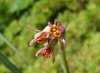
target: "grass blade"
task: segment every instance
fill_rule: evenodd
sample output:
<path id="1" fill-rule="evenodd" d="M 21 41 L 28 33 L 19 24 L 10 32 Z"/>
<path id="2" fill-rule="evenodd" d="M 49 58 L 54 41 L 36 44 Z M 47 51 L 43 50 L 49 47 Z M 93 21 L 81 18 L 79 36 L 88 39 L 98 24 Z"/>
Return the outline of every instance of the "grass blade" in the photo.
<path id="1" fill-rule="evenodd" d="M 7 56 L 4 56 L 0 51 L 0 63 L 2 63 L 11 71 L 13 72 L 11 73 L 22 73 L 21 70 L 20 70 L 12 63 L 5 57 Z"/>
<path id="2" fill-rule="evenodd" d="M 4 36 L 0 33 L 0 38 L 12 49 L 15 53 L 16 51 L 16 55 L 17 53 L 21 58 L 22 59 L 28 64 L 30 63 L 25 59 L 25 57 L 17 50 L 18 49 L 14 47 Z"/>

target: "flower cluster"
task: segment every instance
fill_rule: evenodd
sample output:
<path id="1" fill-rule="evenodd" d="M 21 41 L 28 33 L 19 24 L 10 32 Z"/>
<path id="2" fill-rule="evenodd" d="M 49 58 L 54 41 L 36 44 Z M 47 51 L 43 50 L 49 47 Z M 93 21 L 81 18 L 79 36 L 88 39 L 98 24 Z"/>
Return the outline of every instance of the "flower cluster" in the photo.
<path id="1" fill-rule="evenodd" d="M 32 39 L 29 43 L 29 45 L 33 45 L 35 42 L 39 43 L 43 43 L 43 48 L 41 48 L 38 52 L 37 50 L 36 56 L 42 55 L 43 56 L 43 60 L 45 60 L 51 56 L 52 54 L 53 60 L 52 60 L 54 64 L 55 60 L 55 57 L 54 48 L 58 41 L 60 41 L 60 50 L 62 50 L 64 48 L 65 44 L 65 27 L 56 20 L 58 19 L 55 19 L 54 22 L 54 24 L 51 24 L 51 22 L 48 22 L 48 25 L 41 31 L 39 31 L 36 35 L 35 33 L 34 39 Z"/>

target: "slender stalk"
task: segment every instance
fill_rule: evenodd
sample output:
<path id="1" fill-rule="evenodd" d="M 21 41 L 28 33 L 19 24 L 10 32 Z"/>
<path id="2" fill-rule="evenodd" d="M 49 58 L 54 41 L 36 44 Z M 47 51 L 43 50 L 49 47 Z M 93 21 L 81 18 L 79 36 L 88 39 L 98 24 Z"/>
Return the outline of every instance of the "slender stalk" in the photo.
<path id="1" fill-rule="evenodd" d="M 64 51 L 64 49 L 62 50 L 60 50 L 60 45 L 58 41 L 59 50 L 59 54 L 62 66 L 64 73 L 70 73 L 68 65 Z"/>

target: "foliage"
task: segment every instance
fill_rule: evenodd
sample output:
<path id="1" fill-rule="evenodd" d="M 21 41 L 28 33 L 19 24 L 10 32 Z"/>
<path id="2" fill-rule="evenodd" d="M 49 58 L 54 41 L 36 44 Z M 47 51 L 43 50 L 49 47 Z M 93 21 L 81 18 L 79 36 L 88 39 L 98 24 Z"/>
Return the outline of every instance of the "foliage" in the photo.
<path id="1" fill-rule="evenodd" d="M 48 21 L 49 21 L 53 22 L 55 18 L 56 18 L 67 27 L 68 23 L 69 25 L 69 29 L 66 35 L 66 39 L 67 45 L 65 49 L 66 55 L 71 73 L 99 73 L 100 71 L 100 55 L 99 57 L 100 49 L 100 0 L 0 0 L 0 31 L 13 46 L 17 48 L 14 48 L 17 50 L 23 55 L 24 59 L 20 57 L 19 53 L 15 52 L 10 46 L 6 45 L 5 40 L 4 42 L 2 38 L 0 38 L 0 51 L 4 53 L 8 59 L 16 65 L 24 73 L 62 73 L 62 69 L 60 65 L 58 53 L 56 49 L 55 50 L 57 54 L 56 55 L 56 63 L 54 64 L 52 64 L 50 59 L 44 63 L 42 62 L 42 58 L 38 58 L 34 56 L 36 52 L 42 45 L 35 44 L 34 46 L 30 47 L 28 46 L 28 42 L 32 39 L 35 33 L 34 31 L 27 30 L 27 25 L 31 25 L 33 27 L 41 30 L 47 25 Z M 0 73 L 10 73 L 10 71 L 3 66 L 0 61 Z"/>

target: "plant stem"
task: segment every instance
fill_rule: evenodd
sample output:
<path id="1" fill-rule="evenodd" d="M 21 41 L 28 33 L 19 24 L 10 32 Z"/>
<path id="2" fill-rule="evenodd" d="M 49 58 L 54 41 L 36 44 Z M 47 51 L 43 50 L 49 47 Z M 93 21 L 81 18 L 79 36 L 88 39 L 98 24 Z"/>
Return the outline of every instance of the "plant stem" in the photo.
<path id="1" fill-rule="evenodd" d="M 64 51 L 64 48 L 62 51 L 60 48 L 60 44 L 58 44 L 59 48 L 59 54 L 62 66 L 64 73 L 70 73 L 68 65 Z"/>

